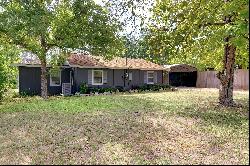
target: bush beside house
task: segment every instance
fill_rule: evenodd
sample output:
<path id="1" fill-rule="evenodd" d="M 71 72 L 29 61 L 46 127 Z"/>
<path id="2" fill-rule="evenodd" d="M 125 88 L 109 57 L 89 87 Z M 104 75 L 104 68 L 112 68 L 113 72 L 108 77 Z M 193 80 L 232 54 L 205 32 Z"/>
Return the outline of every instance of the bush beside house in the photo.
<path id="1" fill-rule="evenodd" d="M 101 94 L 108 93 L 125 92 L 135 92 L 152 91 L 168 90 L 169 89 L 174 90 L 168 85 L 161 85 L 153 84 L 151 85 L 147 84 L 140 86 L 133 86 L 129 89 L 127 89 L 127 90 L 122 87 L 117 86 L 112 88 L 100 88 L 88 87 L 87 82 L 86 84 L 85 82 L 81 84 L 80 89 L 80 94 Z"/>

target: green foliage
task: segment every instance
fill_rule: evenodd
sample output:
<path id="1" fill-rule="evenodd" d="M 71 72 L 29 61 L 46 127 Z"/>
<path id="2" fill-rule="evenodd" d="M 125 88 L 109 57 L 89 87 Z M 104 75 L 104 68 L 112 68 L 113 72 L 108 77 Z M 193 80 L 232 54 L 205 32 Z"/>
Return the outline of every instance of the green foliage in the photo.
<path id="1" fill-rule="evenodd" d="M 2 99 L 4 91 L 5 91 L 7 79 L 7 74 L 4 70 L 3 66 L 0 64 L 0 101 Z"/>
<path id="2" fill-rule="evenodd" d="M 158 1 L 153 10 L 153 22 L 149 25 L 150 29 L 150 39 L 148 40 L 150 48 L 149 50 L 155 54 L 168 55 L 168 63 L 187 63 L 195 65 L 200 69 L 203 69 L 209 67 L 219 69 L 222 67 L 222 59 L 224 52 L 224 39 L 227 35 L 232 37 L 231 43 L 237 47 L 236 64 L 241 65 L 245 68 L 248 67 L 249 58 L 248 55 L 249 42 L 248 44 L 249 34 L 249 21 L 248 0 L 233 0 L 226 2 L 220 0 L 208 1 L 203 0 L 199 1 L 195 0 L 187 1 L 181 1 L 168 0 L 164 1 Z M 226 16 L 231 16 L 232 23 L 226 24 L 224 20 Z"/>
<path id="3" fill-rule="evenodd" d="M 144 84 L 144 85 L 136 87 L 137 88 L 131 88 L 134 89 L 138 89 L 139 91 L 140 92 L 148 90 L 149 91 L 159 91 L 161 89 L 166 90 L 172 88 L 168 85 L 164 85 L 156 84 Z"/>
<path id="4" fill-rule="evenodd" d="M 117 86 L 115 87 L 116 91 L 123 92 L 125 92 L 125 90 L 123 86 Z"/>
<path id="5" fill-rule="evenodd" d="M 150 47 L 148 41 L 148 37 L 150 37 L 146 34 L 144 34 L 138 39 L 132 39 L 126 38 L 125 41 L 125 48 L 126 46 L 124 57 L 133 58 L 139 58 L 148 60 L 155 63 L 161 64 L 165 64 L 166 62 L 167 57 L 166 56 L 162 56 L 158 54 L 154 54 L 150 52 Z"/>
<path id="6" fill-rule="evenodd" d="M 123 25 L 120 30 L 125 36 L 131 39 L 132 38 L 138 38 L 143 32 L 146 28 L 149 17 L 148 17 L 150 13 L 149 13 L 153 6 L 154 6 L 155 0 L 102 0 L 107 2 L 104 3 L 104 4 L 110 12 L 110 16 L 120 22 L 121 25 Z"/>
<path id="7" fill-rule="evenodd" d="M 25 91 L 21 91 L 20 93 L 19 91 L 19 96 L 22 97 L 35 96 L 36 94 L 36 93 Z"/>
<path id="8" fill-rule="evenodd" d="M 105 88 L 104 87 L 100 88 L 91 87 L 87 87 L 85 94 L 96 93 L 96 92 L 101 93 L 108 92 L 113 93 L 111 92 L 116 92 L 117 88 L 113 88 L 109 87 Z"/>
<path id="9" fill-rule="evenodd" d="M 0 100 L 3 96 L 5 91 L 9 88 L 15 88 L 17 83 L 16 81 L 17 75 L 18 73 L 16 68 L 10 66 L 11 64 L 12 63 L 18 60 L 18 50 L 10 46 L 11 45 L 0 45 Z"/>
<path id="10" fill-rule="evenodd" d="M 50 61 L 52 65 L 58 66 L 58 65 L 62 64 L 71 51 L 76 50 L 83 50 L 95 55 L 99 55 L 108 58 L 123 54 L 123 45 L 117 33 L 120 27 L 115 20 L 110 17 L 107 9 L 98 5 L 92 0 L 86 1 L 82 0 L 66 1 L 68 0 L 56 1 L 49 0 L 33 1 L 27 1 L 19 0 L 5 1 L 0 1 L 0 41 L 17 46 L 23 51 L 28 51 L 36 55 L 39 59 L 43 67 Z M 59 50 L 56 54 L 54 50 Z M 43 91 L 42 93 L 47 94 Z"/>
<path id="11" fill-rule="evenodd" d="M 82 94 L 86 94 L 88 89 L 87 82 L 86 84 L 85 82 L 81 84 L 80 87 L 80 93 Z"/>
<path id="12" fill-rule="evenodd" d="M 159 91 L 161 89 L 165 90 L 170 89 L 170 86 L 168 85 L 163 85 L 153 84 L 151 85 L 147 84 L 140 86 L 133 86 L 129 89 L 125 89 L 121 86 L 111 87 L 88 87 L 86 83 L 82 83 L 80 87 L 80 93 L 83 94 L 98 93 L 110 92 L 110 93 L 119 91 L 120 92 L 125 92 L 131 90 L 138 90 L 140 92 L 148 90 L 149 91 Z"/>
<path id="13" fill-rule="evenodd" d="M 25 49 L 30 51 L 38 56 L 40 60 L 45 60 L 45 54 L 49 49 L 56 48 L 66 49 L 66 48 L 87 50 L 92 53 L 104 56 L 113 56 L 119 54 L 122 45 L 116 32 L 119 28 L 118 24 L 113 21 L 108 15 L 107 9 L 96 4 L 91 0 L 87 1 L 77 0 L 71 2 L 67 1 L 49 1 L 44 0 L 42 1 L 10 1 L 12 2 L 2 1 L 0 5 L 2 9 L 0 13 L 0 30 L 1 36 L 5 36 L 12 43 L 21 46 Z"/>

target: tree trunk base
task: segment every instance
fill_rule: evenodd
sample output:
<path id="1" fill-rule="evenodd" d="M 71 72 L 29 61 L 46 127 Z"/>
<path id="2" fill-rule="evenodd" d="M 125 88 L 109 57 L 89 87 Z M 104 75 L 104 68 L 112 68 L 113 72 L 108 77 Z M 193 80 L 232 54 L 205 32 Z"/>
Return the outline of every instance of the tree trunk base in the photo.
<path id="1" fill-rule="evenodd" d="M 234 107 L 238 105 L 234 102 L 233 97 L 233 90 L 232 86 L 228 86 L 228 84 L 226 85 L 222 85 L 220 86 L 219 95 L 219 104 L 223 105 L 221 106 L 230 107 Z"/>
<path id="2" fill-rule="evenodd" d="M 47 99 L 48 98 L 48 94 L 47 89 L 48 91 L 47 86 L 47 77 L 46 79 L 47 74 L 46 63 L 44 62 L 45 63 L 40 63 L 42 64 L 41 71 L 41 96 L 43 99 Z"/>
<path id="3" fill-rule="evenodd" d="M 226 100 L 222 101 L 219 101 L 219 104 L 226 107 L 239 107 L 240 105 L 236 103 L 232 100 Z"/>
<path id="4" fill-rule="evenodd" d="M 228 43 L 229 41 L 229 37 L 228 37 L 224 40 L 226 41 L 224 58 L 223 63 L 223 68 L 222 72 L 218 72 L 217 74 L 217 78 L 220 80 L 221 86 L 220 84 L 219 97 L 219 103 L 224 106 L 229 107 L 235 107 L 238 105 L 234 102 L 233 97 L 233 89 L 234 75 L 234 71 L 235 53 L 236 49 L 233 45 L 229 45 Z"/>

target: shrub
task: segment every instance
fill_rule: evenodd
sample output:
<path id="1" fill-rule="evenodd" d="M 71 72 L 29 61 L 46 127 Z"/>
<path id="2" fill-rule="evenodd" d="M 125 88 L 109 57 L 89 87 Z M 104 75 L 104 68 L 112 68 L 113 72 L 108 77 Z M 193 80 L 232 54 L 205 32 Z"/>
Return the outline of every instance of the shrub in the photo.
<path id="1" fill-rule="evenodd" d="M 160 85 L 152 85 L 150 88 L 150 90 L 155 91 L 159 91 L 161 87 Z"/>
<path id="2" fill-rule="evenodd" d="M 109 93 L 115 92 L 116 89 L 114 88 L 105 88 L 105 92 L 111 92 Z"/>
<path id="3" fill-rule="evenodd" d="M 108 92 L 112 93 L 113 92 L 117 92 L 118 89 L 119 91 L 120 92 L 124 92 L 129 90 L 125 90 L 122 86 L 110 87 L 102 88 L 88 87 L 83 85 L 85 84 L 82 84 L 80 90 L 81 88 L 81 93 L 85 92 L 85 94 L 95 93 L 96 92 L 101 93 Z M 145 90 L 154 91 L 159 91 L 161 88 L 165 90 L 166 89 L 170 88 L 170 86 L 168 85 L 149 84 L 145 84 L 141 86 L 133 86 L 129 89 L 132 90 L 138 90 L 138 92 L 147 91 Z M 86 87 L 86 91 L 85 89 Z"/>
<path id="4" fill-rule="evenodd" d="M 170 89 L 172 87 L 169 85 L 161 85 L 161 87 L 163 90 Z"/>
<path id="5" fill-rule="evenodd" d="M 137 88 L 138 91 L 140 92 L 148 90 L 153 91 L 159 91 L 161 88 L 165 90 L 165 89 L 169 89 L 171 87 L 168 85 L 164 85 L 152 84 L 148 85 L 150 84 L 144 84 L 144 85 L 136 87 L 133 86 L 131 89 L 133 89 L 133 90 Z"/>
<path id="6" fill-rule="evenodd" d="M 115 87 L 118 91 L 119 89 L 119 92 L 125 92 L 125 89 L 121 86 L 117 86 Z"/>
<path id="7" fill-rule="evenodd" d="M 85 82 L 81 84 L 80 87 L 80 93 L 82 94 L 86 94 L 88 92 L 88 88 L 87 83 L 86 84 Z"/>
<path id="8" fill-rule="evenodd" d="M 7 87 L 8 80 L 7 79 L 7 74 L 3 69 L 3 67 L 0 63 L 0 101 L 3 97 L 3 95 Z"/>
<path id="9" fill-rule="evenodd" d="M 20 91 L 19 94 L 20 97 L 24 97 L 33 96 L 40 95 L 36 92 L 32 91 L 27 91 L 23 90 L 25 91 Z"/>
<path id="10" fill-rule="evenodd" d="M 99 88 L 98 91 L 100 93 L 104 93 L 105 92 L 107 88 Z"/>
<path id="11" fill-rule="evenodd" d="M 117 88 L 110 88 L 111 92 L 116 92 L 117 90 Z"/>
<path id="12" fill-rule="evenodd" d="M 137 85 L 133 86 L 132 85 L 131 90 L 137 90 L 141 87 Z"/>
<path id="13" fill-rule="evenodd" d="M 91 91 L 90 92 L 94 93 L 98 92 L 99 94 L 99 88 L 91 88 Z"/>

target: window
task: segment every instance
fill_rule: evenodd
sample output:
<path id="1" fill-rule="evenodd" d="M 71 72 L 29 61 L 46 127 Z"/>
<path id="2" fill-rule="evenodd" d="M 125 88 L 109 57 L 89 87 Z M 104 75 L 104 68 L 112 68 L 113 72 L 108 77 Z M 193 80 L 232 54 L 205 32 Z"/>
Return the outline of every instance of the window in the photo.
<path id="1" fill-rule="evenodd" d="M 93 70 L 92 77 L 92 85 L 102 85 L 103 83 L 103 70 Z"/>
<path id="2" fill-rule="evenodd" d="M 54 71 L 50 73 L 50 86 L 60 86 L 61 84 L 61 71 Z"/>
<path id="3" fill-rule="evenodd" d="M 128 77 L 129 77 L 130 82 L 132 79 L 132 72 L 130 72 Z"/>
<path id="4" fill-rule="evenodd" d="M 154 72 L 152 71 L 148 71 L 147 76 L 147 84 L 154 84 Z"/>

